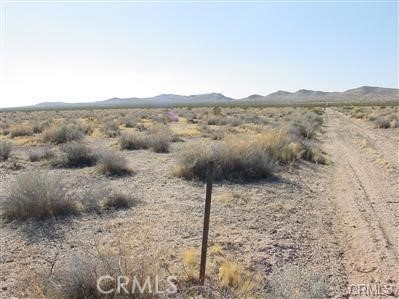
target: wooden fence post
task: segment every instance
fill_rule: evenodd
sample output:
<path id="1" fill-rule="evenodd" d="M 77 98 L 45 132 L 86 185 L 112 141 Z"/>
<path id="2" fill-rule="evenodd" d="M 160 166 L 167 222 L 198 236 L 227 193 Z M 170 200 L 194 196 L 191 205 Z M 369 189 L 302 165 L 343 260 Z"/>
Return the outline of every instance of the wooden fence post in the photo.
<path id="1" fill-rule="evenodd" d="M 199 281 L 201 286 L 205 285 L 204 284 L 206 267 L 207 248 L 209 229 L 210 214 L 211 204 L 212 188 L 214 176 L 214 168 L 215 164 L 212 160 L 208 163 L 207 170 L 206 195 L 204 217 L 203 234 L 201 254 L 200 270 Z"/>

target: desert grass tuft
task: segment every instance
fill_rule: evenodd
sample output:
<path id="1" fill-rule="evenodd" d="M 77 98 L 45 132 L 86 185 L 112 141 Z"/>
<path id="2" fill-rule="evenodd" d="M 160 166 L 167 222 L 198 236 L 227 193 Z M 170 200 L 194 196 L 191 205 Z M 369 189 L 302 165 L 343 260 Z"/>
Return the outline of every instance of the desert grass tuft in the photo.
<path id="1" fill-rule="evenodd" d="M 35 219 L 43 219 L 58 216 L 64 216 L 77 213 L 77 209 L 75 204 L 67 195 L 66 190 L 60 178 L 48 174 L 48 173 L 28 172 L 17 176 L 15 183 L 11 186 L 10 191 L 3 205 L 3 216 L 10 221 L 16 219 L 21 220 L 25 220 L 30 218 Z"/>
<path id="2" fill-rule="evenodd" d="M 107 176 L 121 176 L 130 175 L 134 173 L 132 169 L 129 167 L 128 162 L 124 157 L 117 153 L 109 151 L 102 151 L 97 153 L 98 165 L 98 172 Z"/>
<path id="3" fill-rule="evenodd" d="M 131 132 L 127 133 L 123 133 L 120 138 L 119 140 L 120 148 L 123 149 L 130 150 L 147 149 L 149 146 L 147 137 L 144 133 L 136 132 Z"/>
<path id="4" fill-rule="evenodd" d="M 12 144 L 8 142 L 4 141 L 0 141 L 0 160 L 7 160 L 9 158 L 12 148 Z"/>
<path id="5" fill-rule="evenodd" d="M 211 146 L 202 143 L 198 145 L 192 145 L 180 154 L 178 168 L 176 172 L 177 175 L 188 179 L 195 179 L 204 180 L 206 177 L 208 161 L 215 161 L 215 179 L 220 180 L 244 180 L 271 177 L 273 174 L 275 162 L 269 152 L 265 149 L 261 143 L 255 142 L 248 138 L 230 138 L 226 140 Z"/>
<path id="6" fill-rule="evenodd" d="M 82 167 L 91 166 L 95 164 L 97 159 L 90 148 L 82 144 L 75 142 L 73 142 L 62 146 L 61 150 L 65 153 L 62 164 L 64 167 Z"/>
<path id="7" fill-rule="evenodd" d="M 30 136 L 34 134 L 33 128 L 31 126 L 25 125 L 19 125 L 12 128 L 11 127 L 10 134 L 11 138 L 22 136 Z"/>
<path id="8" fill-rule="evenodd" d="M 147 134 L 140 132 L 133 132 L 122 134 L 119 141 L 120 147 L 122 149 L 132 150 L 145 149 L 151 148 L 154 152 L 161 153 L 165 153 L 169 152 L 169 148 L 170 144 L 172 138 L 168 131 L 161 129 L 154 129 Z"/>
<path id="9" fill-rule="evenodd" d="M 72 126 L 68 126 L 62 125 L 62 126 L 49 129 L 43 132 L 43 140 L 46 142 L 51 142 L 57 144 L 65 143 L 75 141 L 79 141 L 83 139 L 84 135 L 78 128 Z"/>
<path id="10" fill-rule="evenodd" d="M 117 193 L 114 193 L 109 195 L 105 200 L 103 204 L 103 208 L 106 210 L 110 210 L 127 209 L 136 205 L 138 202 L 136 199 L 129 195 L 125 193 L 119 193 L 121 192 Z"/>
<path id="11" fill-rule="evenodd" d="M 28 155 L 31 162 L 34 162 L 46 159 L 46 160 L 51 159 L 54 157 L 54 153 L 48 148 L 45 148 L 41 149 L 33 149 L 29 151 Z"/>

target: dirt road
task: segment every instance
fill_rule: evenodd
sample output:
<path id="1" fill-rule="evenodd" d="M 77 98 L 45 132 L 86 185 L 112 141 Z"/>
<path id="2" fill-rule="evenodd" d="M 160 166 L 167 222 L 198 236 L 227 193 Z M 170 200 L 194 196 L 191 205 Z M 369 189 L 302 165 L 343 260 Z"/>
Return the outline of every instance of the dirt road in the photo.
<path id="1" fill-rule="evenodd" d="M 398 244 L 399 219 L 398 178 L 398 163 L 397 159 L 398 149 L 396 137 L 387 138 L 383 129 L 372 129 L 367 123 L 352 119 L 339 112 L 328 108 L 326 114 L 326 133 L 325 148 L 331 158 L 330 176 L 326 196 L 330 201 L 336 215 L 335 233 L 344 253 L 343 257 L 348 281 L 348 288 L 352 287 L 352 295 L 359 296 L 359 284 L 378 284 L 384 286 L 398 286 L 399 269 Z M 396 136 L 392 132 L 389 136 Z"/>

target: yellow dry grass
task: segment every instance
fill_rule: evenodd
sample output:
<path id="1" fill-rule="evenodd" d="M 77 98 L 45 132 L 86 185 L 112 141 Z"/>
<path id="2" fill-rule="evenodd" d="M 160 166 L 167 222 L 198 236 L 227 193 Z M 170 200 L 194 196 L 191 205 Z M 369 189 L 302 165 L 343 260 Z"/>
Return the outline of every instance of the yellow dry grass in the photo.
<path id="1" fill-rule="evenodd" d="M 18 136 L 20 137 L 16 137 L 12 138 L 12 143 L 16 145 L 23 146 L 34 146 L 43 144 L 42 140 L 36 136 Z"/>
<path id="2" fill-rule="evenodd" d="M 370 156 L 373 160 L 375 164 L 385 169 L 389 172 L 393 172 L 396 168 L 383 158 L 383 155 L 374 148 L 367 140 L 363 139 L 360 143 L 360 146 L 366 154 Z"/>
<path id="3" fill-rule="evenodd" d="M 222 246 L 218 244 L 214 244 L 216 245 L 211 246 L 208 251 L 210 256 L 219 255 L 221 255 L 223 251 L 222 248 Z"/>
<path id="4" fill-rule="evenodd" d="M 100 129 L 96 127 L 95 129 L 94 127 L 94 129 L 90 136 L 94 138 L 98 138 L 105 137 L 105 135 Z"/>
<path id="5" fill-rule="evenodd" d="M 251 295 L 251 294 L 260 280 L 260 276 L 256 275 L 252 275 L 247 271 L 246 271 L 238 264 L 232 261 L 226 260 L 221 265 L 219 269 L 219 279 L 223 287 L 233 290 L 236 295 L 240 295 L 246 298 Z"/>
<path id="6" fill-rule="evenodd" d="M 200 130 L 198 125 L 196 124 L 180 123 L 176 122 L 171 124 L 170 123 L 170 128 L 173 134 L 174 134 L 180 137 L 189 137 L 200 136 L 201 134 Z"/>
<path id="7" fill-rule="evenodd" d="M 183 251 L 182 258 L 183 264 L 189 268 L 190 269 L 194 269 L 198 268 L 199 264 L 199 253 L 197 249 L 193 248 L 186 249 L 188 250 Z"/>

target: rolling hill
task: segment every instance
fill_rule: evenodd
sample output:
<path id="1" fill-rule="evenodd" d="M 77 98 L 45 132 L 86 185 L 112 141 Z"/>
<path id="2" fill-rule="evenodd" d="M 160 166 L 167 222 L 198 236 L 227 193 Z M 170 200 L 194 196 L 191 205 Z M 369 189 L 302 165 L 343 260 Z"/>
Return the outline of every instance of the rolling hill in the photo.
<path id="1" fill-rule="evenodd" d="M 18 109 L 67 109 L 100 108 L 137 107 L 159 107 L 209 105 L 280 105 L 328 103 L 328 104 L 351 103 L 363 103 L 361 104 L 384 102 L 399 102 L 399 89 L 365 86 L 347 90 L 343 92 L 328 92 L 303 89 L 293 92 L 280 90 L 264 96 L 256 93 L 245 98 L 237 99 L 231 98 L 219 93 L 211 93 L 187 96 L 172 94 L 162 94 L 157 96 L 145 98 L 139 98 L 135 97 L 129 98 L 115 98 L 99 101 L 77 103 L 57 102 L 43 102 L 32 106 L 18 107 Z M 14 108 L 8 108 L 3 110 L 16 109 Z"/>

